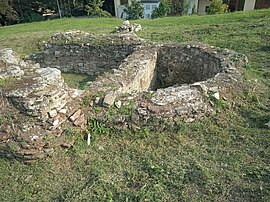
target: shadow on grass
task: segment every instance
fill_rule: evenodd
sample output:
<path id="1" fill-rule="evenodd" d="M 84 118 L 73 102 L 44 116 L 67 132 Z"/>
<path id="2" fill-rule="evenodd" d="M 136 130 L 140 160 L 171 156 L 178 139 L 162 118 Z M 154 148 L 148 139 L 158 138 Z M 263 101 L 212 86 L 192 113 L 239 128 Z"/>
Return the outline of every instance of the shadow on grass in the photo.
<path id="1" fill-rule="evenodd" d="M 244 119 L 245 119 L 249 126 L 249 127 L 253 128 L 266 129 L 265 123 L 267 123 L 270 119 L 270 111 L 260 111 L 249 108 L 241 108 L 240 111 L 240 113 Z"/>

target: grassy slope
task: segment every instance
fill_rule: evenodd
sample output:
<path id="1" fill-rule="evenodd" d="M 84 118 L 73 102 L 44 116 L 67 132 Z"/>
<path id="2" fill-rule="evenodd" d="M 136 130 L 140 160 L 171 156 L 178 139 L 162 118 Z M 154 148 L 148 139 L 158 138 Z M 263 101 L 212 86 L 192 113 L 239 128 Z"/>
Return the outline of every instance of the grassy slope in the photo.
<path id="1" fill-rule="evenodd" d="M 146 129 L 133 133 L 129 131 L 124 131 L 105 136 L 100 134 L 93 146 L 87 148 L 83 145 L 78 145 L 73 152 L 62 150 L 50 158 L 31 166 L 27 166 L 15 161 L 11 162 L 0 158 L 0 201 L 14 201 L 21 200 L 46 201 L 50 200 L 69 201 L 73 200 L 102 201 L 198 201 L 270 201 L 270 131 L 264 125 L 270 118 L 270 9 L 250 12 L 198 17 L 198 16 L 137 21 L 145 28 L 139 35 L 151 41 L 198 41 L 217 46 L 229 48 L 246 54 L 251 62 L 244 75 L 251 89 L 235 98 L 236 106 L 232 107 L 227 106 L 210 118 L 187 125 L 180 123 L 177 129 L 166 128 L 166 123 L 162 124 L 158 132 L 150 132 Z M 45 22 L 19 25 L 8 27 L 0 28 L 0 44 L 4 47 L 11 47 L 23 55 L 28 54 L 37 49 L 37 42 L 46 39 L 54 32 L 71 29 L 81 29 L 97 34 L 108 33 L 122 21 L 113 19 L 64 19 Z"/>

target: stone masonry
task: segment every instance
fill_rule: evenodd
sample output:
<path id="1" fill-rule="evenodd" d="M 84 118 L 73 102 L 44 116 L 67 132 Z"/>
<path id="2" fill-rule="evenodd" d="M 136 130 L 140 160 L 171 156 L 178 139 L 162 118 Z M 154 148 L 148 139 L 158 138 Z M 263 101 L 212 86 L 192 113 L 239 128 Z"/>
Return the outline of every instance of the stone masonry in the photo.
<path id="1" fill-rule="evenodd" d="M 92 96 L 92 103 L 107 107 L 115 107 L 119 110 L 126 100 L 119 100 L 123 94 L 130 94 L 136 109 L 136 116 L 140 119 L 146 121 L 152 118 L 165 119 L 180 119 L 188 123 L 214 113 L 215 102 L 225 98 L 234 88 L 242 82 L 241 73 L 248 60 L 244 55 L 225 49 L 221 49 L 201 44 L 161 44 L 155 45 L 147 43 L 132 33 L 116 34 L 95 38 L 90 34 L 79 31 L 70 31 L 66 33 L 55 34 L 49 42 L 45 44 L 44 50 L 31 56 L 26 60 L 22 60 L 10 49 L 0 49 L 0 81 L 12 80 L 10 84 L 3 87 L 0 92 L 2 105 L 1 113 L 8 111 L 18 115 L 14 118 L 15 122 L 9 127 L 6 122 L 0 126 L 0 153 L 10 157 L 18 158 L 27 162 L 48 156 L 56 145 L 65 145 L 62 124 L 69 124 L 83 128 L 86 124 L 88 116 L 96 116 L 88 113 L 94 105 L 91 104 L 85 108 L 81 107 L 82 100 L 87 96 Z M 72 73 L 82 73 L 95 76 L 95 79 L 85 91 L 69 88 L 61 75 L 61 71 Z M 17 117 L 26 117 L 27 122 Z"/>

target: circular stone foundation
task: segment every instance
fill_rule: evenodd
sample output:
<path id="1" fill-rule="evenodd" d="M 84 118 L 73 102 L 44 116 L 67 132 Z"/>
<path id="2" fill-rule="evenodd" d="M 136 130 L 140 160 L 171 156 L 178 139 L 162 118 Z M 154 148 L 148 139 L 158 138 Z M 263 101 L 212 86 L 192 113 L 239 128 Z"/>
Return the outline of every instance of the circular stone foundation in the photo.
<path id="1" fill-rule="evenodd" d="M 222 99 L 226 99 L 227 93 L 232 90 L 242 82 L 241 72 L 247 61 L 246 57 L 233 51 L 211 47 L 203 44 L 171 44 L 167 45 L 162 45 L 158 50 L 155 74 L 153 81 L 151 98 L 140 101 L 138 109 L 139 114 L 145 119 L 152 117 L 167 118 L 180 118 L 187 122 L 191 122 L 198 118 L 206 116 L 214 112 L 214 105 Z"/>
<path id="2" fill-rule="evenodd" d="M 168 86 L 187 84 L 191 84 L 195 82 L 202 81 L 206 80 L 213 77 L 222 70 L 220 59 L 215 55 L 208 52 L 202 49 L 188 45 L 182 46 L 169 45 L 165 45 L 160 48 L 158 52 L 156 72 L 156 82 L 155 89 L 170 87 Z"/>

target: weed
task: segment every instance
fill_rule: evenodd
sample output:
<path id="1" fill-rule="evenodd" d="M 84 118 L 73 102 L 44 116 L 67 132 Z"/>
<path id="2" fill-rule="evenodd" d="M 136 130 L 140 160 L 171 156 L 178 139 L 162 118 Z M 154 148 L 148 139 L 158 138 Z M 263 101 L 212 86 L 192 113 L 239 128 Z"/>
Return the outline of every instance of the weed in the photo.
<path id="1" fill-rule="evenodd" d="M 1 126 L 4 122 L 4 118 L 3 115 L 0 114 L 0 124 Z"/>
<path id="2" fill-rule="evenodd" d="M 106 127 L 105 123 L 99 122 L 98 120 L 91 118 L 89 118 L 88 121 L 88 126 L 86 131 L 87 135 L 89 132 L 91 136 L 91 142 L 95 142 L 98 136 L 102 134 L 103 135 L 109 135 L 110 133 L 110 128 Z"/>
<path id="3" fill-rule="evenodd" d="M 0 125 L 4 124 L 2 123 L 12 124 L 14 120 L 13 121 L 14 117 L 13 114 L 8 112 L 9 113 L 0 114 Z"/>
<path id="4" fill-rule="evenodd" d="M 68 127 L 64 128 L 64 129 L 66 137 L 66 140 L 70 142 L 74 142 L 73 148 L 72 150 L 75 155 L 79 156 L 83 156 L 84 152 L 84 150 L 86 147 L 87 146 L 85 138 L 85 134 L 80 131 L 81 130 L 76 129 L 72 129 Z"/>
<path id="5" fill-rule="evenodd" d="M 0 87 L 3 88 L 7 87 L 12 84 L 15 80 L 15 78 L 11 77 L 6 77 L 8 78 L 0 79 Z"/>
<path id="6" fill-rule="evenodd" d="M 135 109 L 136 109 L 133 102 L 132 101 L 128 101 L 130 102 L 126 105 L 123 105 L 118 111 L 120 114 L 125 115 L 132 115 L 133 112 L 134 114 Z"/>
<path id="7" fill-rule="evenodd" d="M 221 99 L 217 99 L 211 96 L 209 96 L 209 100 L 213 103 L 215 108 L 218 109 L 224 109 L 226 106 L 226 102 Z"/>
<path id="8" fill-rule="evenodd" d="M 150 136 L 150 130 L 147 128 L 143 128 L 141 129 L 140 129 L 136 131 L 136 136 L 137 134 L 140 139 L 144 139 Z"/>

